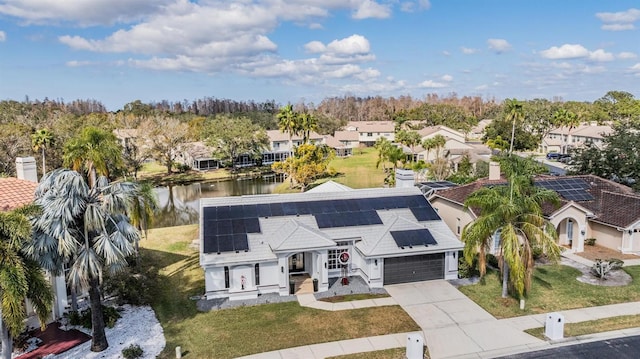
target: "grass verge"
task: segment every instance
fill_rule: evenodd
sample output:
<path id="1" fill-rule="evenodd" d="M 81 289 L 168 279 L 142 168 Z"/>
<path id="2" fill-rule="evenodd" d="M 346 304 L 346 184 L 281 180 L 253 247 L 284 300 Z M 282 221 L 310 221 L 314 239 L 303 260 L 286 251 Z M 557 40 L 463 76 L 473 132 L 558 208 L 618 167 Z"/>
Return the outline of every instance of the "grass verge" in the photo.
<path id="1" fill-rule="evenodd" d="M 544 265 L 536 268 L 533 277 L 531 290 L 525 302 L 525 310 L 520 310 L 518 301 L 513 298 L 501 298 L 501 279 L 496 271 L 487 272 L 484 283 L 460 287 L 460 291 L 497 318 L 503 318 L 596 306 L 635 301 L 640 301 L 640 266 L 627 267 L 623 268 L 633 279 L 630 285 L 617 287 L 607 287 L 582 283 L 575 279 L 581 275 L 580 271 L 572 267 L 560 265 Z"/>
<path id="2" fill-rule="evenodd" d="M 626 315 L 595 320 L 573 323 L 565 323 L 564 328 L 564 337 L 573 337 L 610 331 L 638 327 L 638 323 L 640 323 L 640 315 Z M 525 330 L 525 332 L 538 338 L 546 341 L 544 334 L 544 327 L 539 327 Z"/>
<path id="3" fill-rule="evenodd" d="M 343 295 L 330 297 L 318 299 L 320 301 L 329 302 L 331 303 L 346 302 L 362 300 L 382 298 L 391 297 L 387 294 L 379 293 L 380 294 L 370 293 L 363 293 L 359 294 Z"/>
<path id="4" fill-rule="evenodd" d="M 390 349 L 370 352 L 353 354 L 337 356 L 326 358 L 329 359 L 406 359 L 406 348 L 394 348 Z M 424 358 L 429 359 L 428 351 L 427 351 L 425 346 L 425 351 Z"/>
<path id="5" fill-rule="evenodd" d="M 197 311 L 195 302 L 189 298 L 204 293 L 204 276 L 199 264 L 199 253 L 188 245 L 197 237 L 197 225 L 153 229 L 149 231 L 149 237 L 141 242 L 143 265 L 153 267 L 158 273 L 156 282 L 152 284 L 153 294 L 152 305 L 163 328 L 167 344 L 160 358 L 171 358 L 175 356 L 174 348 L 180 345 L 190 358 L 229 358 L 298 346 L 333 341 L 419 330 L 418 326 L 399 306 L 379 307 L 336 312 L 327 312 L 299 306 L 297 302 L 280 303 L 251 307 L 246 307 L 203 313 Z"/>

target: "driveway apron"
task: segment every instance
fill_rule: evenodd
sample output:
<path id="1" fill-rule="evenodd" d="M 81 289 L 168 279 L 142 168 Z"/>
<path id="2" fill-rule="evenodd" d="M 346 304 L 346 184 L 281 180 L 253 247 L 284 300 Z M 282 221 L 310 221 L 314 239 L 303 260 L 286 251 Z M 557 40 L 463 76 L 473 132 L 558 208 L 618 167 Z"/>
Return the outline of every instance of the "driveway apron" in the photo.
<path id="1" fill-rule="evenodd" d="M 421 327 L 431 358 L 435 359 L 471 355 L 489 351 L 494 352 L 513 347 L 545 343 L 540 340 L 499 321 L 459 291 L 449 283 L 443 280 L 436 280 L 385 286 L 386 290 L 396 301 L 414 320 Z"/>

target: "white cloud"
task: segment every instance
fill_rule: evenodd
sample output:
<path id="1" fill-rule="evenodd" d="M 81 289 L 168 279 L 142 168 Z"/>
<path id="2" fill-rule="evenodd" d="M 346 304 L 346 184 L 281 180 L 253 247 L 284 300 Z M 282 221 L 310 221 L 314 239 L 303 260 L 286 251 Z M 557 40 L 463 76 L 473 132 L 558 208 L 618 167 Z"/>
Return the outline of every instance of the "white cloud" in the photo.
<path id="1" fill-rule="evenodd" d="M 611 31 L 622 31 L 631 30 L 635 29 L 635 28 L 634 24 L 603 24 L 601 27 L 602 30 Z"/>
<path id="2" fill-rule="evenodd" d="M 461 47 L 461 50 L 463 54 L 468 54 L 466 55 L 473 54 L 474 54 L 478 52 L 478 50 L 476 49 L 464 47 Z"/>
<path id="3" fill-rule="evenodd" d="M 326 51 L 326 46 L 319 41 L 312 41 L 304 45 L 304 48 L 308 51 L 306 52 L 315 53 L 321 53 L 325 51 Z"/>
<path id="4" fill-rule="evenodd" d="M 637 63 L 631 67 L 630 68 L 631 71 L 637 74 L 640 74 L 640 63 Z"/>
<path id="5" fill-rule="evenodd" d="M 450 75 L 446 74 L 441 77 L 441 80 L 447 82 L 451 82 L 453 79 L 454 78 Z"/>
<path id="6" fill-rule="evenodd" d="M 74 60 L 66 62 L 66 65 L 69 67 L 77 67 L 88 66 L 92 64 L 91 62 L 87 61 L 81 61 Z"/>
<path id="7" fill-rule="evenodd" d="M 431 80 L 427 80 L 422 82 L 418 85 L 418 87 L 423 88 L 442 88 L 447 87 L 447 84 L 442 83 L 433 81 Z"/>
<path id="8" fill-rule="evenodd" d="M 634 23 L 640 19 L 640 10 L 632 8 L 625 11 L 617 12 L 607 12 L 597 13 L 595 17 L 599 18 L 604 24 L 600 27 L 604 30 L 611 31 L 618 31 L 631 30 L 635 29 Z"/>
<path id="9" fill-rule="evenodd" d="M 602 62 L 610 61 L 614 60 L 614 55 L 611 53 L 607 52 L 602 49 L 599 49 L 589 53 L 589 59 L 593 61 Z"/>
<path id="10" fill-rule="evenodd" d="M 597 13 L 596 16 L 602 21 L 606 23 L 631 23 L 640 20 L 640 10 L 632 8 L 625 11 L 612 13 L 608 12 Z"/>
<path id="11" fill-rule="evenodd" d="M 144 18 L 149 14 L 155 13 L 176 0 L 159 0 L 155 1 L 141 0 L 103 0 L 81 1 L 23 0 L 5 0 L 0 6 L 0 14 L 3 14 L 23 19 L 28 23 L 48 23 L 71 22 L 83 26 L 102 24 L 126 23 Z"/>
<path id="12" fill-rule="evenodd" d="M 380 18 L 388 18 L 391 14 L 391 9 L 389 5 L 380 4 L 375 1 L 371 0 L 361 0 L 359 5 L 356 10 L 352 13 L 352 17 L 355 19 Z"/>
<path id="13" fill-rule="evenodd" d="M 442 55 L 446 56 L 450 56 L 451 54 L 449 51 L 445 50 L 443 52 L 442 50 Z"/>
<path id="14" fill-rule="evenodd" d="M 502 39 L 488 39 L 487 42 L 489 49 L 499 54 L 509 50 L 511 46 L 506 40 Z"/>
<path id="15" fill-rule="evenodd" d="M 367 54 L 370 50 L 370 45 L 368 40 L 364 37 L 360 35 L 354 34 L 347 38 L 339 40 L 335 40 L 327 45 L 327 50 L 328 50 L 337 54 L 344 54 L 348 55 L 361 54 Z"/>
<path id="16" fill-rule="evenodd" d="M 430 1 L 428 0 L 419 0 L 417 1 L 405 1 L 401 2 L 400 7 L 401 11 L 406 12 L 413 12 L 417 10 L 426 10 L 430 9 L 431 5 Z"/>
<path id="17" fill-rule="evenodd" d="M 6 33 L 4 31 L 0 31 L 0 42 L 2 42 L 6 41 Z"/>
<path id="18" fill-rule="evenodd" d="M 487 90 L 489 87 L 488 85 L 485 84 L 477 86 L 473 89 L 479 91 L 483 90 Z"/>
<path id="19" fill-rule="evenodd" d="M 637 58 L 637 55 L 635 53 L 631 52 L 621 52 L 616 56 L 620 59 L 633 59 Z"/>
<path id="20" fill-rule="evenodd" d="M 589 56 L 589 52 L 586 48 L 581 45 L 577 44 L 565 44 L 559 47 L 554 46 L 546 50 L 540 52 L 543 57 L 549 59 L 565 59 L 580 58 Z"/>

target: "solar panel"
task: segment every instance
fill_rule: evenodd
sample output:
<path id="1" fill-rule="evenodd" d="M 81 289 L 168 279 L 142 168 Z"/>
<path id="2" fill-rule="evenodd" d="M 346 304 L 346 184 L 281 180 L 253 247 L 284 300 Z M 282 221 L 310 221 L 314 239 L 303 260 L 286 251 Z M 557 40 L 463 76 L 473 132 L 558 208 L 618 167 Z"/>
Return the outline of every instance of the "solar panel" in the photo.
<path id="1" fill-rule="evenodd" d="M 349 199 L 345 201 L 347 205 L 348 211 L 354 212 L 359 211 L 358 200 L 353 199 Z"/>
<path id="2" fill-rule="evenodd" d="M 214 220 L 217 218 L 217 214 L 216 207 L 204 207 L 203 210 L 203 218 L 206 220 Z"/>
<path id="3" fill-rule="evenodd" d="M 282 206 L 284 215 L 294 215 L 298 214 L 297 204 L 295 203 L 283 203 Z"/>
<path id="4" fill-rule="evenodd" d="M 284 214 L 282 203 L 271 203 L 270 205 L 271 211 L 271 215 L 274 216 L 283 216 Z"/>
<path id="5" fill-rule="evenodd" d="M 234 250 L 233 239 L 233 235 L 232 234 L 229 234 L 225 235 L 220 235 L 216 238 L 218 238 L 218 252 L 233 252 Z"/>
<path id="6" fill-rule="evenodd" d="M 359 199 L 357 200 L 358 206 L 358 210 L 362 211 L 375 209 L 374 208 L 374 204 L 372 199 L 368 198 L 363 198 L 365 199 Z"/>
<path id="7" fill-rule="evenodd" d="M 217 207 L 217 218 L 220 219 L 229 219 L 230 217 L 230 207 L 228 206 L 221 206 Z"/>
<path id="8" fill-rule="evenodd" d="M 233 246 L 235 251 L 246 251 L 249 249 L 247 235 L 245 234 L 234 234 L 233 237 Z"/>
<path id="9" fill-rule="evenodd" d="M 242 218 L 244 217 L 243 206 L 231 206 L 230 209 L 230 213 L 229 218 L 232 219 L 237 219 Z"/>
<path id="10" fill-rule="evenodd" d="M 348 204 L 346 200 L 335 200 L 337 201 L 332 201 L 334 202 L 334 206 L 336 210 L 336 212 L 341 213 L 348 212 L 349 210 Z"/>
<path id="11" fill-rule="evenodd" d="M 257 207 L 257 213 L 258 217 L 269 217 L 271 216 L 271 212 L 270 205 L 268 204 L 258 204 Z"/>
<path id="12" fill-rule="evenodd" d="M 436 211 L 431 207 L 415 207 L 410 209 L 415 218 L 419 221 L 441 220 L 440 219 L 440 218 Z"/>
<path id="13" fill-rule="evenodd" d="M 330 220 L 328 214 L 325 214 L 319 213 L 315 215 L 316 223 L 317 221 L 318 228 L 331 228 Z"/>
<path id="14" fill-rule="evenodd" d="M 242 218 L 253 218 L 258 217 L 257 205 L 244 205 L 243 208 L 244 217 Z"/>
<path id="15" fill-rule="evenodd" d="M 564 198 L 571 201 L 577 201 L 575 202 L 593 200 L 594 198 L 590 193 L 584 190 L 577 189 L 579 190 L 562 190 L 558 191 L 558 194 Z"/>
<path id="16" fill-rule="evenodd" d="M 217 235 L 224 235 L 231 234 L 233 229 L 231 220 L 220 220 L 218 221 L 217 222 Z"/>
<path id="17" fill-rule="evenodd" d="M 312 214 L 322 213 L 320 201 L 316 201 L 312 202 L 308 202 L 309 213 Z"/>
<path id="18" fill-rule="evenodd" d="M 204 253 L 213 253 L 218 252 L 218 245 L 217 236 L 214 234 L 209 234 L 205 233 L 203 237 L 204 243 L 204 247 L 203 249 Z"/>
<path id="19" fill-rule="evenodd" d="M 246 230 L 246 233 L 259 233 L 262 231 L 261 230 L 258 218 L 245 218 L 244 221 L 245 226 Z"/>
<path id="20" fill-rule="evenodd" d="M 320 209 L 322 213 L 336 213 L 336 210 L 333 201 L 326 200 L 324 201 L 319 201 L 319 203 Z"/>
<path id="21" fill-rule="evenodd" d="M 392 231 L 390 232 L 392 236 L 398 247 L 410 247 L 423 245 L 425 246 L 432 245 L 436 245 L 437 243 L 433 236 L 428 229 L 413 229 L 415 230 Z"/>
<path id="22" fill-rule="evenodd" d="M 246 229 L 244 219 L 233 219 L 232 222 L 232 232 L 233 234 L 246 233 Z"/>
<path id="23" fill-rule="evenodd" d="M 308 202 L 297 202 L 296 205 L 298 214 L 301 215 L 306 215 L 311 214 L 311 213 Z"/>

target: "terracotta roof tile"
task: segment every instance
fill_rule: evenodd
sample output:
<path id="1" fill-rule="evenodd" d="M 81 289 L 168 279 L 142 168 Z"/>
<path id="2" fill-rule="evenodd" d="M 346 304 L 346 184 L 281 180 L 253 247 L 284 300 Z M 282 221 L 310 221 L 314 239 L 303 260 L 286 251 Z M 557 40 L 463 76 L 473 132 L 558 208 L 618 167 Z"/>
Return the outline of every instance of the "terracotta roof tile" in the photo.
<path id="1" fill-rule="evenodd" d="M 0 211 L 8 211 L 33 202 L 34 198 L 35 190 L 38 184 L 30 181 L 14 178 L 0 178 Z"/>

